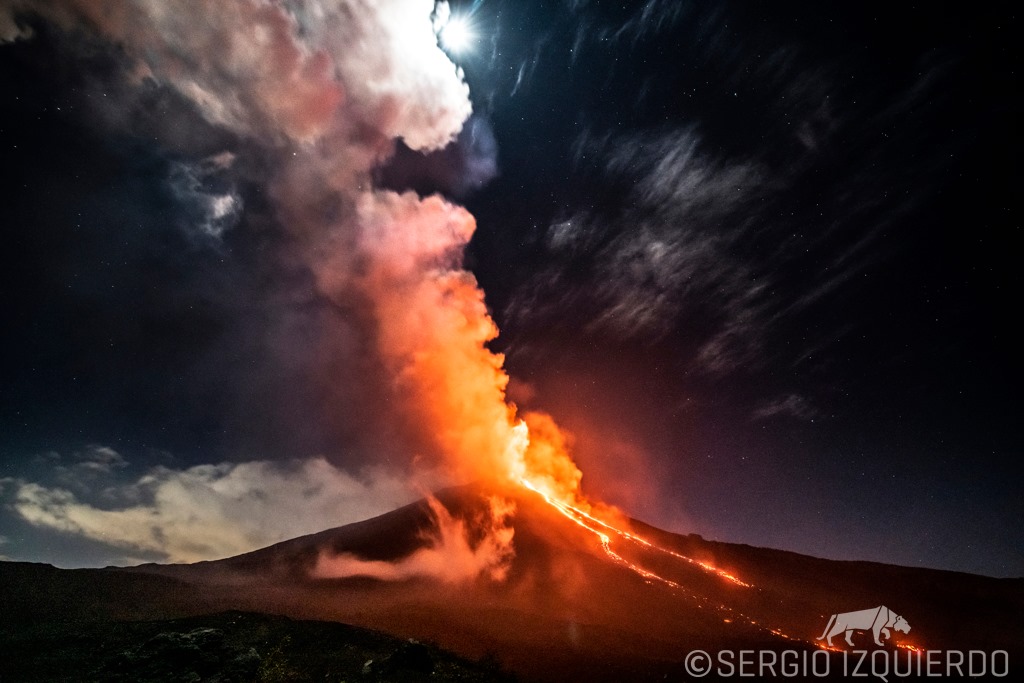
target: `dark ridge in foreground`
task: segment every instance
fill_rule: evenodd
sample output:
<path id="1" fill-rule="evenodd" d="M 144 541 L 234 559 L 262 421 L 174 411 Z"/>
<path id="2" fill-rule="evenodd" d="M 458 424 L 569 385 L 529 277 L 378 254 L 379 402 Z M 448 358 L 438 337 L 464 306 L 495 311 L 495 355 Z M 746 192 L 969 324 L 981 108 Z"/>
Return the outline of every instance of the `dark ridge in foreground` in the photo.
<path id="1" fill-rule="evenodd" d="M 211 683 L 380 681 L 417 683 L 423 681 L 455 681 L 468 683 L 514 679 L 501 672 L 494 661 L 470 662 L 430 644 L 401 639 L 374 631 L 332 622 L 294 620 L 284 617 L 234 611 L 173 620 L 99 622 L 80 624 L 41 622 L 19 631 L 5 630 L 0 651 L 0 680 L 47 683 L 79 683 L 83 681 L 102 681 L 112 683 L 167 683 L 198 682 Z"/>

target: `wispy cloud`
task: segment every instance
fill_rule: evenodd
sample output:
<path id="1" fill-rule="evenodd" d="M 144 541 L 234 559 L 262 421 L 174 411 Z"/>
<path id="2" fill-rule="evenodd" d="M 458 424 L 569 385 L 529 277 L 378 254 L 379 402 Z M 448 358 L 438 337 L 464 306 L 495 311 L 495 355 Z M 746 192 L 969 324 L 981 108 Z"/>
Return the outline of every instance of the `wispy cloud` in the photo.
<path id="1" fill-rule="evenodd" d="M 819 414 L 818 410 L 804 397 L 798 394 L 788 394 L 763 403 L 753 411 L 752 419 L 759 420 L 780 416 L 786 416 L 802 420 L 811 420 Z"/>
<path id="2" fill-rule="evenodd" d="M 77 462 L 73 467 L 82 470 L 89 470 L 97 472 L 108 473 L 128 466 L 127 460 L 118 452 L 107 446 L 93 444 L 86 447 L 84 451 L 75 453 L 73 457 Z"/>
<path id="3" fill-rule="evenodd" d="M 939 91 L 947 65 L 936 61 L 911 78 L 903 95 L 894 98 L 864 89 L 862 102 L 841 98 L 840 66 L 807 62 L 793 47 L 768 48 L 754 65 L 717 35 L 699 50 L 702 60 L 720 52 L 721 67 L 729 74 L 720 89 L 779 93 L 763 115 L 764 134 L 726 151 L 710 132 L 711 124 L 691 123 L 683 127 L 629 131 L 589 129 L 577 137 L 572 152 L 577 169 L 587 173 L 594 204 L 571 207 L 549 226 L 543 238 L 546 262 L 513 296 L 505 311 L 513 329 L 540 330 L 571 314 L 588 333 L 653 343 L 670 334 L 684 335 L 693 349 L 688 365 L 715 376 L 760 367 L 769 353 L 788 355 L 787 364 L 845 332 L 808 322 L 807 317 L 832 305 L 868 270 L 909 243 L 885 238 L 894 228 L 907 229 L 906 216 L 917 208 L 936 184 L 915 181 L 913 175 L 941 173 L 944 153 L 908 130 L 894 147 L 885 136 Z M 798 343 L 783 349 L 776 342 L 798 323 L 803 330 Z"/>
<path id="4" fill-rule="evenodd" d="M 226 231 L 238 224 L 243 206 L 242 198 L 227 174 L 235 159 L 231 152 L 223 152 L 202 160 L 197 163 L 171 162 L 168 183 L 171 191 L 183 207 L 185 215 L 182 221 L 183 229 L 202 238 L 220 239 Z"/>
<path id="5" fill-rule="evenodd" d="M 550 226 L 545 243 L 555 265 L 539 274 L 515 298 L 506 313 L 517 322 L 560 315 L 566 301 L 574 301 L 572 308 L 589 314 L 588 330 L 609 332 L 620 337 L 654 339 L 673 331 L 687 315 L 709 317 L 717 328 L 699 357 L 708 369 L 727 369 L 747 356 L 757 336 L 749 334 L 768 313 L 762 300 L 766 284 L 753 264 L 741 256 L 744 239 L 753 228 L 750 216 L 774 184 L 763 166 L 755 162 L 739 163 L 717 160 L 703 150 L 696 130 L 686 130 L 653 134 L 579 139 L 575 150 L 578 157 L 603 158 L 607 175 L 615 183 L 630 179 L 631 188 L 620 216 L 614 217 L 583 211 Z M 592 274 L 584 284 L 573 279 L 580 269 Z"/>

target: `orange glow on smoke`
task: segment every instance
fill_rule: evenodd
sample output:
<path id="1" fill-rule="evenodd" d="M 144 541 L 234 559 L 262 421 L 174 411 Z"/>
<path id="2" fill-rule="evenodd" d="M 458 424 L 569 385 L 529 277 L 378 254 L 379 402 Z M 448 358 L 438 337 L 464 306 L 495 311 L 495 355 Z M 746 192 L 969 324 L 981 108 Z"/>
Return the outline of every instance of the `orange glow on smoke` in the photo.
<path id="1" fill-rule="evenodd" d="M 357 203 L 361 252 L 367 257 L 354 284 L 372 302 L 376 327 L 376 345 L 394 381 L 395 394 L 410 423 L 420 428 L 424 441 L 456 475 L 521 485 L 538 494 L 564 516 L 595 535 L 609 558 L 645 579 L 679 588 L 678 584 L 626 560 L 613 549 L 613 540 L 657 551 L 742 587 L 751 585 L 724 570 L 656 545 L 599 517 L 579 490 L 582 476 L 571 455 L 571 439 L 549 415 L 532 411 L 519 416 L 517 407 L 505 398 L 509 378 L 504 368 L 504 357 L 486 346 L 499 332 L 484 303 L 484 294 L 473 275 L 462 268 L 463 249 L 476 228 L 472 214 L 439 198 L 379 191 L 364 194 Z M 319 272 L 325 280 L 339 270 L 328 267 Z"/>
<path id="2" fill-rule="evenodd" d="M 524 415 L 524 422 L 527 429 L 527 442 L 520 462 L 513 463 L 510 474 L 516 479 L 528 479 L 534 487 L 566 503 L 582 503 L 579 498 L 579 489 L 582 473 L 577 467 L 569 453 L 570 439 L 560 429 L 552 418 L 545 413 L 531 412 Z"/>

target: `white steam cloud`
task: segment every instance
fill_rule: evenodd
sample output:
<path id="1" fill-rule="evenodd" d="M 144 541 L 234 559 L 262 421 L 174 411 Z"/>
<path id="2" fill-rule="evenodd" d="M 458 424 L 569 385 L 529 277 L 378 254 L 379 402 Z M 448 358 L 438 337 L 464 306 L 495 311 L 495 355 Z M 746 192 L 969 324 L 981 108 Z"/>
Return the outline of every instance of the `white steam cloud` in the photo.
<path id="1" fill-rule="evenodd" d="M 365 560 L 351 554 L 321 555 L 312 574 L 319 578 L 365 577 L 393 581 L 421 577 L 430 577 L 454 584 L 484 576 L 496 581 L 504 580 L 514 557 L 513 539 L 514 531 L 509 520 L 514 511 L 514 503 L 495 497 L 490 498 L 487 513 L 469 526 L 466 521 L 455 517 L 435 498 L 428 497 L 434 528 L 423 537 L 426 546 L 395 562 Z M 474 530 L 483 534 L 475 544 L 471 539 Z"/>
<path id="2" fill-rule="evenodd" d="M 131 483 L 106 483 L 97 487 L 100 500 L 87 502 L 88 493 L 18 480 L 5 480 L 12 490 L 10 505 L 26 523 L 98 541 L 125 551 L 127 557 L 150 555 L 174 562 L 189 562 L 233 556 L 284 540 L 378 515 L 412 500 L 415 494 L 404 481 L 379 471 L 369 472 L 361 480 L 336 468 L 321 458 L 282 464 L 263 461 L 194 466 L 181 471 L 158 466 Z"/>

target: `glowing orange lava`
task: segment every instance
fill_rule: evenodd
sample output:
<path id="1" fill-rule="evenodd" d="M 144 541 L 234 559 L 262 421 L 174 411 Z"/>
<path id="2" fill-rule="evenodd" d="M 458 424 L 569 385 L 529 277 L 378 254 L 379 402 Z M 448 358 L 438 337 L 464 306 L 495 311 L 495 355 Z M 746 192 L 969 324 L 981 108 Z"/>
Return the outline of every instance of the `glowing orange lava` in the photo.
<path id="1" fill-rule="evenodd" d="M 723 623 L 731 624 L 737 621 L 791 642 L 801 642 L 832 651 L 843 651 L 839 648 L 789 635 L 778 628 L 763 624 L 743 613 L 723 604 L 716 604 L 676 582 L 629 561 L 612 548 L 613 537 L 662 553 L 696 567 L 740 587 L 756 588 L 735 575 L 702 561 L 696 560 L 670 549 L 662 547 L 636 534 L 617 527 L 608 521 L 598 518 L 579 493 L 580 473 L 573 463 L 565 447 L 565 441 L 552 421 L 544 415 L 547 432 L 540 435 L 544 446 L 538 449 L 531 441 L 531 432 L 526 423 L 521 421 L 512 430 L 516 437 L 506 448 L 506 456 L 509 460 L 512 480 L 538 495 L 562 515 L 580 527 L 595 535 L 608 558 L 649 582 L 657 582 L 683 593 L 701 607 L 706 606 L 724 614 Z M 568 481 L 558 479 L 554 473 L 571 473 Z M 533 469 L 542 464 L 540 475 Z M 901 646 L 907 649 L 917 651 L 913 646 Z M 550 440 L 553 434 L 556 438 L 554 444 Z"/>
<path id="2" fill-rule="evenodd" d="M 823 641 L 813 643 L 820 649 L 825 650 L 833 652 L 844 652 L 843 648 L 836 646 L 830 645 Z"/>
<path id="3" fill-rule="evenodd" d="M 556 499 L 524 478 L 520 478 L 520 483 L 528 489 L 537 493 L 549 504 L 570 520 L 597 536 L 605 553 L 614 561 L 628 568 L 644 578 L 658 581 L 675 588 L 681 587 L 678 583 L 628 561 L 611 548 L 611 537 L 601 529 L 606 529 L 622 538 L 682 560 L 743 587 L 753 587 L 748 583 L 744 582 L 731 574 L 706 563 L 694 560 L 679 553 L 656 545 L 645 539 L 627 531 L 621 530 L 573 505 Z"/>
<path id="4" fill-rule="evenodd" d="M 615 562 L 626 567 L 635 573 L 648 580 L 656 580 L 675 588 L 680 588 L 679 584 L 654 573 L 630 562 L 612 550 L 609 535 L 590 525 L 587 521 L 598 521 L 592 517 L 567 504 L 559 501 L 537 488 L 526 479 L 520 479 L 520 483 L 525 487 L 539 494 L 544 500 L 567 518 L 583 528 L 595 534 L 598 538 L 605 553 Z"/>
<path id="5" fill-rule="evenodd" d="M 896 646 L 898 648 L 910 651 L 919 654 L 923 653 L 923 649 L 913 645 L 905 644 L 901 643 L 897 643 Z"/>

